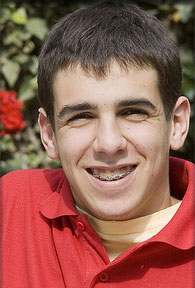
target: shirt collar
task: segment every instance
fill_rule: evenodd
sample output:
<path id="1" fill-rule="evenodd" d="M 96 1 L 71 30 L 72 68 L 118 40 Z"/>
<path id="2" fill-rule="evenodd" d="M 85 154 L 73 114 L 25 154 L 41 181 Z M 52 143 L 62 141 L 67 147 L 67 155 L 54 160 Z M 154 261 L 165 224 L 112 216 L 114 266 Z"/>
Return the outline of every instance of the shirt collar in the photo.
<path id="1" fill-rule="evenodd" d="M 157 241 L 166 243 L 181 249 L 189 249 L 194 247 L 194 165 L 187 161 L 172 157 L 170 159 L 170 186 L 171 192 L 175 195 L 177 194 L 180 199 L 184 198 L 179 208 L 176 213 L 168 224 L 157 234 L 149 240 L 150 242 Z"/>
<path id="2" fill-rule="evenodd" d="M 47 182 L 48 180 L 51 184 L 50 185 L 50 189 L 52 193 L 51 195 L 42 201 L 39 205 L 40 212 L 48 219 L 52 219 L 63 216 L 75 215 L 79 215 L 76 209 L 69 184 L 66 178 L 62 169 L 58 170 L 54 170 L 54 173 L 59 174 L 57 178 L 55 174 L 49 177 L 46 176 Z M 60 182 L 55 185 L 54 183 L 56 182 L 58 181 Z"/>

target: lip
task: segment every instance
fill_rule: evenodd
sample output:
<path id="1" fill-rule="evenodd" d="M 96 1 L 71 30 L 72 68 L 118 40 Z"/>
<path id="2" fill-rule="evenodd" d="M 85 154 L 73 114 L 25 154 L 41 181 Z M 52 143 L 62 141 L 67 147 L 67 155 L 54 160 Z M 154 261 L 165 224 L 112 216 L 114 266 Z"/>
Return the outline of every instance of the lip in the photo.
<path id="1" fill-rule="evenodd" d="M 108 166 L 110 165 L 106 166 L 98 166 L 100 165 L 94 166 L 90 166 L 86 168 L 86 170 L 89 169 L 95 169 L 110 170 L 115 170 L 128 167 L 129 166 L 137 166 L 137 164 L 133 163 L 135 164 L 124 164 L 113 166 Z"/>
<path id="2" fill-rule="evenodd" d="M 94 166 L 86 169 L 86 171 L 89 181 L 94 188 L 99 190 L 99 188 L 101 192 L 106 191 L 113 191 L 113 192 L 117 190 L 118 191 L 121 189 L 125 188 L 127 186 L 131 183 L 132 183 L 135 173 L 137 169 L 137 165 L 135 164 L 124 164 L 126 165 L 110 166 Z M 127 167 L 129 166 L 134 166 L 134 168 L 131 173 L 127 175 L 123 178 L 113 181 L 102 181 L 97 178 L 96 178 L 90 173 L 87 170 L 91 169 L 97 169 L 114 170 Z"/>

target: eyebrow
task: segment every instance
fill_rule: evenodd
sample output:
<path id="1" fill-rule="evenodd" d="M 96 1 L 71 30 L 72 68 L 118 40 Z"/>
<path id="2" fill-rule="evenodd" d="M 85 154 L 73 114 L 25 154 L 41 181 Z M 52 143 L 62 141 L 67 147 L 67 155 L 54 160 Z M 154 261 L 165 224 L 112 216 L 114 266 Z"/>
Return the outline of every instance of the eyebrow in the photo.
<path id="1" fill-rule="evenodd" d="M 64 117 L 68 114 L 70 114 L 76 112 L 88 110 L 96 110 L 97 108 L 97 106 L 96 105 L 92 105 L 86 102 L 82 103 L 81 103 L 73 105 L 67 105 L 63 106 L 58 115 L 59 120 L 60 119 Z"/>
<path id="2" fill-rule="evenodd" d="M 63 106 L 58 115 L 58 118 L 61 119 L 67 115 L 76 112 L 88 110 L 97 110 L 97 105 L 93 105 L 88 103 L 89 102 L 83 102 L 85 103 L 80 103 L 73 105 L 67 105 Z M 120 101 L 117 105 L 118 108 L 120 108 L 132 106 L 147 107 L 153 110 L 154 112 L 156 109 L 156 108 L 148 99 L 144 98 L 140 98 L 136 99 L 129 99 Z"/>
<path id="3" fill-rule="evenodd" d="M 124 107 L 133 106 L 145 107 L 149 108 L 154 111 L 156 111 L 156 108 L 154 104 L 147 99 L 145 98 L 139 98 L 135 99 L 129 99 L 121 101 L 117 104 L 117 107 L 120 108 Z"/>

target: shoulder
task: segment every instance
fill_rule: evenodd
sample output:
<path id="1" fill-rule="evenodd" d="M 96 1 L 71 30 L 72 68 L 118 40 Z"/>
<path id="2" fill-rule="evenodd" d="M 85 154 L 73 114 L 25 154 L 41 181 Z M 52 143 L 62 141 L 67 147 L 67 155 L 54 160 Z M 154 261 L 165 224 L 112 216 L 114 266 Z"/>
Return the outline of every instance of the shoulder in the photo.
<path id="1" fill-rule="evenodd" d="M 16 170 L 8 173 L 1 177 L 1 181 L 2 183 L 11 184 L 21 184 L 31 182 L 31 183 L 35 182 L 35 184 L 38 182 L 43 182 L 41 183 L 47 182 L 48 178 L 49 179 L 54 181 L 63 176 L 63 170 L 61 169 L 26 169 L 22 170 Z"/>
<path id="2" fill-rule="evenodd" d="M 19 170 L 13 171 L 5 175 L 1 179 L 1 187 L 3 200 L 6 200 L 9 196 L 9 199 L 15 197 L 27 196 L 29 193 L 33 197 L 39 198 L 40 200 L 53 192 L 58 185 L 61 179 L 64 179 L 64 173 L 62 169 L 35 169 L 31 170 Z"/>

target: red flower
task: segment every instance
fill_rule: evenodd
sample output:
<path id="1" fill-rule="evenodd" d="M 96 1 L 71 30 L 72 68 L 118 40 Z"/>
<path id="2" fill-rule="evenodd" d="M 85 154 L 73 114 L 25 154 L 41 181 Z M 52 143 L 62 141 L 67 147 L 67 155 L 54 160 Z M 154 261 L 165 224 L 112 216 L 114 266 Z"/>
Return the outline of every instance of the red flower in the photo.
<path id="1" fill-rule="evenodd" d="M 24 129 L 26 125 L 26 124 L 23 118 L 22 110 L 23 104 L 17 99 L 15 91 L 9 91 L 1 90 L 0 93 L 0 119 L 3 127 L 1 127 L 0 132 L 0 137 L 2 137 L 6 134 L 14 134 Z"/>

